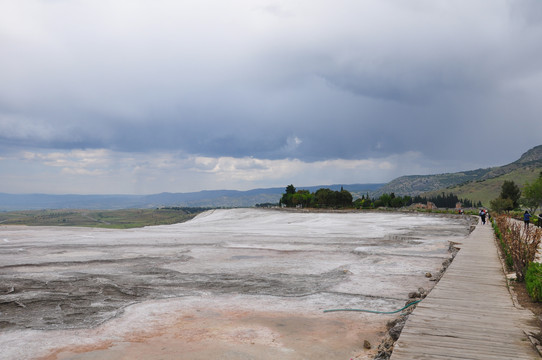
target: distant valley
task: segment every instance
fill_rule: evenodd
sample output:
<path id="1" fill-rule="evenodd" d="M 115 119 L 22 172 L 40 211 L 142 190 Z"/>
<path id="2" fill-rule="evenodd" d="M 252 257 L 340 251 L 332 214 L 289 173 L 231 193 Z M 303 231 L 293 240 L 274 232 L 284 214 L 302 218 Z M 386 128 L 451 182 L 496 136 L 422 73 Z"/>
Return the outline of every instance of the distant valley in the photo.
<path id="1" fill-rule="evenodd" d="M 0 193 L 0 211 L 32 210 L 47 209 L 69 209 L 112 210 L 133 208 L 146 209 L 165 207 L 207 207 L 211 208 L 224 207 L 249 207 L 264 203 L 278 203 L 288 184 L 283 187 L 256 189 L 246 191 L 224 190 L 218 190 L 183 193 L 164 193 L 148 195 L 72 195 L 24 194 L 10 194 Z M 385 184 L 352 184 L 348 185 L 323 185 L 298 188 L 315 191 L 323 187 L 338 190 L 342 187 L 352 193 L 354 197 L 369 193 L 373 193 Z"/>
<path id="2" fill-rule="evenodd" d="M 504 166 L 442 174 L 402 176 L 386 184 L 341 184 L 310 186 L 306 187 L 294 184 L 297 189 L 304 189 L 313 192 L 321 188 L 328 188 L 332 190 L 338 190 L 342 187 L 352 193 L 354 199 L 368 194 L 372 197 L 378 197 L 384 193 L 399 195 L 421 195 L 429 197 L 443 193 L 453 193 L 459 197 L 477 202 L 481 201 L 485 206 L 489 206 L 489 201 L 497 197 L 504 180 L 511 180 L 521 187 L 527 182 L 532 182 L 537 178 L 542 170 L 542 144 L 529 150 L 516 161 Z M 288 184 L 283 187 L 255 189 L 246 191 L 218 190 L 183 193 L 165 193 L 146 195 L 82 195 L 12 194 L 0 193 L 0 211 L 51 209 L 70 209 L 109 210 L 135 208 L 140 209 L 148 209 L 166 207 L 206 207 L 210 208 L 225 207 L 249 207 L 265 203 L 278 203 Z"/>

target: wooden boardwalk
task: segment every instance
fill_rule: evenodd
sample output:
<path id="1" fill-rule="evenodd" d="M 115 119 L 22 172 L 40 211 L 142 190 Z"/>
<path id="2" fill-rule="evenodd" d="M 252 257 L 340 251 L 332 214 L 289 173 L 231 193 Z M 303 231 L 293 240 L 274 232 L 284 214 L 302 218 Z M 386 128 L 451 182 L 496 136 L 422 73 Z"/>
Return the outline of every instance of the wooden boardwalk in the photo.
<path id="1" fill-rule="evenodd" d="M 538 329 L 534 325 L 535 316 L 532 312 L 516 308 L 507 287 L 507 283 L 497 251 L 491 227 L 480 223 L 459 247 L 460 251 L 439 282 L 409 317 L 392 353 L 391 360 L 420 359 L 541 359 L 525 332 L 537 333 Z"/>

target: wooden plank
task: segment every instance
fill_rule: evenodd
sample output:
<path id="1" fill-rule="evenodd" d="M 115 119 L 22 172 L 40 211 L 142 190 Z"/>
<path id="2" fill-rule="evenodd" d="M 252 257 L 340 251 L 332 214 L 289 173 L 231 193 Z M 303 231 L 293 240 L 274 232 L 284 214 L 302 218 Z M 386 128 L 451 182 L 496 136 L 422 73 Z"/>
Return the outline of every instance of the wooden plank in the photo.
<path id="1" fill-rule="evenodd" d="M 411 349 L 399 348 L 394 352 L 401 352 L 402 359 L 412 359 L 421 360 L 425 359 L 430 360 L 444 359 L 453 360 L 453 359 L 470 360 L 533 360 L 532 357 L 521 354 L 514 354 L 510 357 L 500 354 L 490 354 L 479 352 L 472 352 L 464 351 L 464 349 L 446 349 L 446 350 L 439 348 L 428 348 L 425 352 L 421 353 L 418 349 Z M 392 360 L 397 358 L 392 355 Z"/>
<path id="2" fill-rule="evenodd" d="M 451 331 L 455 330 L 462 331 L 467 331 L 470 329 L 487 333 L 510 333 L 514 331 L 510 327 L 515 325 L 515 322 L 505 324 L 493 322 L 485 322 L 473 323 L 468 321 L 468 319 L 460 319 L 462 320 L 452 322 L 448 321 L 433 321 L 429 322 L 423 321 L 409 320 L 409 326 L 403 330 L 405 333 L 411 331 L 411 326 L 424 331 L 444 329 Z"/>
<path id="3" fill-rule="evenodd" d="M 404 331 L 402 335 L 423 335 L 448 336 L 462 338 L 470 338 L 483 339 L 492 338 L 492 336 L 503 336 L 502 343 L 515 342 L 513 339 L 508 336 L 512 333 L 509 327 L 507 328 L 503 327 L 498 329 L 488 329 L 487 327 L 471 326 L 466 327 L 448 326 L 431 327 L 415 326 L 411 326 L 406 330 Z"/>
<path id="4" fill-rule="evenodd" d="M 463 344 L 472 343 L 487 343 L 494 344 L 494 336 L 502 336 L 502 339 L 497 346 L 501 346 L 504 344 L 517 344 L 518 342 L 515 336 L 509 332 L 491 332 L 483 333 L 479 331 L 473 331 L 469 329 L 471 331 L 465 331 L 462 329 L 445 329 L 441 328 L 439 329 L 432 329 L 411 331 L 407 333 L 410 336 L 419 336 L 421 335 L 425 338 L 429 338 L 433 336 L 438 337 L 442 337 L 452 339 L 456 339 L 461 340 Z M 519 334 L 521 341 L 525 341 L 528 340 L 527 336 L 523 334 Z M 448 340 L 442 340 L 445 342 Z"/>
<path id="5" fill-rule="evenodd" d="M 524 344 L 529 344 L 528 339 L 525 337 L 515 342 L 502 343 L 498 343 L 491 339 L 480 340 L 461 338 L 457 338 L 446 336 L 441 336 L 425 335 L 421 337 L 419 336 L 413 337 L 415 346 L 424 348 L 425 349 L 433 347 L 438 348 L 457 349 L 467 352 L 473 352 L 475 353 L 480 352 L 488 354 L 515 354 L 519 352 L 515 349 Z M 400 340 L 397 344 L 399 347 L 404 346 L 405 342 Z M 509 357 L 511 360 L 513 357 Z"/>
<path id="6" fill-rule="evenodd" d="M 410 316 L 396 345 L 390 360 L 419 359 L 470 359 L 477 360 L 498 359 L 540 359 L 523 330 L 536 330 L 528 323 L 535 318 L 531 312 L 514 307 L 494 242 L 491 228 L 479 225 L 464 241 L 458 254 L 440 281 L 425 299 L 416 308 Z"/>

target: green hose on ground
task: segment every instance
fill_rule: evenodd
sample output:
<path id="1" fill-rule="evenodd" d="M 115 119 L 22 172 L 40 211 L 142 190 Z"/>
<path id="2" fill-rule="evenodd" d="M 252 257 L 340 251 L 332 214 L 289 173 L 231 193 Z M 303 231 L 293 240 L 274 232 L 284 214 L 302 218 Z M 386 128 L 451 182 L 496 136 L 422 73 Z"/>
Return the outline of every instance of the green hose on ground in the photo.
<path id="1" fill-rule="evenodd" d="M 380 314 L 392 314 L 397 313 L 409 307 L 422 301 L 423 300 L 418 300 L 408 304 L 399 310 L 387 312 L 383 311 L 377 311 L 361 309 L 335 309 L 325 310 L 323 311 L 324 313 L 331 312 L 348 311 L 361 312 L 366 312 Z"/>

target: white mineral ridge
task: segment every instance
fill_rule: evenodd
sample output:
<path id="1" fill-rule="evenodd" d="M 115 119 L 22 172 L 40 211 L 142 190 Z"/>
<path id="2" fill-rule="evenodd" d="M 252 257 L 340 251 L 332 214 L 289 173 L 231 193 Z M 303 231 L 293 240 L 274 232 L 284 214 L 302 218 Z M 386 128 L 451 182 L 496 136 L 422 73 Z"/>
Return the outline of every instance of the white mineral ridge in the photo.
<path id="1" fill-rule="evenodd" d="M 243 287 L 222 293 L 214 288 L 184 295 L 174 293 L 129 306 L 124 313 L 91 330 L 23 330 L 5 331 L 0 334 L 1 359 L 29 359 L 42 356 L 56 348 L 77 344 L 90 344 L 101 339 L 122 339 L 123 334 L 157 322 L 169 314 L 198 306 L 218 309 L 233 308 L 254 311 L 263 307 L 266 311 L 287 312 L 312 316 L 331 308 L 359 308 L 388 311 L 398 309 L 404 305 L 408 293 L 421 287 L 429 288 L 435 284 L 425 277 L 426 272 L 437 273 L 448 256 L 449 241 L 462 241 L 468 233 L 469 226 L 465 218 L 393 213 L 314 213 L 251 209 L 210 210 L 187 222 L 173 225 L 146 227 L 142 229 L 118 230 L 87 228 L 0 226 L 0 266 L 45 264 L 38 274 L 33 266 L 19 266 L 17 272 L 31 276 L 61 277 L 59 262 L 84 263 L 101 260 L 157 258 L 156 266 L 179 274 L 199 276 L 211 274 L 226 274 L 234 278 L 281 281 L 287 292 L 292 289 L 292 296 L 284 296 L 270 285 L 266 291 L 245 293 Z M 83 273 L 119 273 L 129 276 L 123 266 L 107 265 L 106 269 L 95 265 L 80 265 Z M 305 286 L 315 280 L 315 286 L 326 282 L 325 287 L 298 293 L 293 290 Z M 186 261 L 159 261 L 174 258 L 180 254 L 186 255 Z M 9 247 L 10 251 L 5 253 L 1 247 Z"/>

